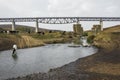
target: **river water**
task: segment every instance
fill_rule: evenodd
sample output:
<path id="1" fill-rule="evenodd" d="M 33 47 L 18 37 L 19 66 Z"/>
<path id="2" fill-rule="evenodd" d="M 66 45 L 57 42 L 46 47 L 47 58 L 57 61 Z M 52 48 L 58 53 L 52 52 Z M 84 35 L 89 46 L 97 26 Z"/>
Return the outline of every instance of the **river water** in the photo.
<path id="1" fill-rule="evenodd" d="M 29 74 L 43 72 L 48 72 L 52 67 L 52 69 L 55 68 L 60 67 L 64 65 L 74 61 L 80 58 L 82 58 L 93 54 L 97 52 L 97 49 L 93 47 L 77 47 L 75 48 L 71 47 L 67 47 L 72 44 L 50 44 L 45 46 L 32 48 L 22 49 L 18 49 L 17 51 L 17 55 L 16 57 L 12 57 L 12 50 L 2 51 L 0 53 L 0 80 L 3 79 L 11 78 L 13 77 L 24 76 Z"/>

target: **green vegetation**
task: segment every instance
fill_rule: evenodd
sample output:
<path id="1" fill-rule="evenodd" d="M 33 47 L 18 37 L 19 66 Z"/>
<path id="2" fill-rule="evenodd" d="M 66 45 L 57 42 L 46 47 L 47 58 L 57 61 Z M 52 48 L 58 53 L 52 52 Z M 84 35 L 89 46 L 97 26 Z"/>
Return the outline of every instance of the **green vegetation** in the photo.
<path id="1" fill-rule="evenodd" d="M 87 37 L 87 42 L 91 44 L 94 42 L 95 35 L 91 35 Z"/>
<path id="2" fill-rule="evenodd" d="M 99 34 L 95 37 L 94 41 L 95 42 L 93 43 L 99 47 L 106 48 L 106 49 L 110 49 L 113 50 L 111 49 L 116 48 L 120 46 L 119 43 L 120 45 L 120 34 L 116 33 L 117 34 L 111 33 L 104 33 L 106 32 Z"/>
<path id="3" fill-rule="evenodd" d="M 88 36 L 88 32 L 84 32 L 82 36 Z"/>
<path id="4" fill-rule="evenodd" d="M 109 27 L 104 29 L 104 32 L 120 32 L 120 25 L 116 25 L 116 26 Z"/>
<path id="5" fill-rule="evenodd" d="M 80 41 L 80 37 L 78 36 L 79 37 L 74 37 L 73 42 L 75 44 L 77 44 L 78 45 L 83 43 Z"/>
<path id="6" fill-rule="evenodd" d="M 29 32 L 30 31 L 31 33 L 31 29 L 28 27 L 18 27 L 15 29 L 21 32 Z"/>
<path id="7" fill-rule="evenodd" d="M 21 37 L 20 34 L 12 34 L 0 33 L 0 38 L 13 38 L 13 40 L 16 36 L 16 38 L 20 38 Z"/>
<path id="8" fill-rule="evenodd" d="M 120 46 L 120 26 L 116 26 L 112 27 L 104 29 L 104 31 L 99 34 L 97 34 L 94 40 L 94 44 L 99 47 L 111 50 L 115 48 L 119 48 Z"/>
<path id="9" fill-rule="evenodd" d="M 59 31 L 53 32 L 46 31 L 48 32 L 33 33 L 26 33 L 26 32 L 28 28 L 19 28 L 20 32 L 18 33 L 12 34 L 14 33 L 10 34 L 4 33 L 0 33 L 0 47 L 1 45 L 0 50 L 2 50 L 11 49 L 13 44 L 17 44 L 18 46 L 18 48 L 24 48 L 29 47 L 42 46 L 49 43 L 63 43 L 67 42 L 71 40 L 69 37 L 70 36 L 71 36 L 69 32 L 64 32 L 64 35 L 63 32 Z"/>
<path id="10" fill-rule="evenodd" d="M 46 39 L 59 38 L 61 37 L 61 34 L 59 32 L 56 32 L 52 33 L 46 33 L 42 34 L 41 32 L 41 34 L 37 33 L 31 34 L 29 35 L 32 36 L 33 38 L 40 39 Z"/>

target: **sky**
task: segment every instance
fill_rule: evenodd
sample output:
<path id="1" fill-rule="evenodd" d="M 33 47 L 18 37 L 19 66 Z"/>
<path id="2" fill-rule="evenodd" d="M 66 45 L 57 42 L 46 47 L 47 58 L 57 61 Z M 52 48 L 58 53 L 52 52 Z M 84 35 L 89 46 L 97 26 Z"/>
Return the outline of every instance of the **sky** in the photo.
<path id="1" fill-rule="evenodd" d="M 120 17 L 120 0 L 0 0 L 0 18 L 17 17 Z M 53 29 L 57 29 L 62 30 L 71 31 L 72 29 L 73 24 L 56 25 L 42 24 L 40 22 L 39 27 L 44 28 Z M 83 25 L 82 26 L 84 29 L 85 30 L 91 29 L 92 25 L 97 24 L 99 24 L 99 22 L 79 22 Z M 120 24 L 120 22 L 104 22 L 104 27 L 115 25 L 116 25 Z M 35 26 L 35 23 L 18 23 L 16 24 L 21 24 Z"/>

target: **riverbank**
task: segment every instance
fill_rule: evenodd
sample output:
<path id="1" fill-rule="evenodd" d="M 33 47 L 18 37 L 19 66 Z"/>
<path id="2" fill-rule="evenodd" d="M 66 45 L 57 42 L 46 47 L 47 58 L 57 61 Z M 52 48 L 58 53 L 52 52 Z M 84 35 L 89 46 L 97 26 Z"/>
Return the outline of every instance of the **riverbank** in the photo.
<path id="1" fill-rule="evenodd" d="M 0 34 L 0 51 L 11 49 L 12 49 L 12 47 L 15 43 L 17 45 L 19 49 L 24 48 L 28 48 L 32 47 L 43 46 L 47 44 L 58 43 L 62 43 L 69 42 L 71 39 L 70 40 L 68 36 L 70 35 L 64 35 L 64 38 L 61 33 L 57 32 L 55 33 L 46 33 L 45 35 L 37 34 Z"/>
<path id="2" fill-rule="evenodd" d="M 95 54 L 78 60 L 69 64 L 67 64 L 61 67 L 55 69 L 51 69 L 48 73 L 39 73 L 33 74 L 23 77 L 21 77 L 9 79 L 7 80 L 120 80 L 120 36 L 119 32 L 111 32 L 107 33 L 101 32 L 103 33 L 98 34 L 96 38 L 94 40 L 94 45 L 98 47 L 99 47 L 99 51 Z"/>

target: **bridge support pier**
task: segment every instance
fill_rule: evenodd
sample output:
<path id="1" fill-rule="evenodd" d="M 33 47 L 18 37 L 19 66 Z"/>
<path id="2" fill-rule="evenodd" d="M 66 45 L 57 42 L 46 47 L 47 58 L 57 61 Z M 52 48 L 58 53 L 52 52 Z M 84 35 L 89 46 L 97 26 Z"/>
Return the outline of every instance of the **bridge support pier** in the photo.
<path id="1" fill-rule="evenodd" d="M 100 20 L 101 31 L 103 31 L 103 22 L 104 21 Z"/>
<path id="2" fill-rule="evenodd" d="M 12 24 L 12 31 L 15 31 L 15 21 L 13 19 Z"/>
<path id="3" fill-rule="evenodd" d="M 39 26 L 38 19 L 36 19 L 36 27 L 35 32 L 38 33 L 39 31 Z"/>
<path id="4" fill-rule="evenodd" d="M 74 33 L 79 34 L 77 35 L 82 35 L 83 33 L 83 27 L 82 29 L 81 24 L 78 23 L 73 25 L 73 29 Z"/>
<path id="5" fill-rule="evenodd" d="M 101 32 L 101 25 L 96 24 L 98 25 L 93 25 L 92 30 L 94 35 L 95 35 L 100 32 Z"/>

